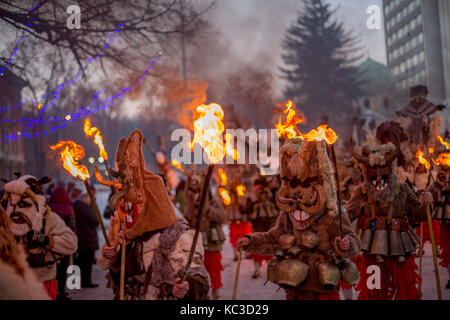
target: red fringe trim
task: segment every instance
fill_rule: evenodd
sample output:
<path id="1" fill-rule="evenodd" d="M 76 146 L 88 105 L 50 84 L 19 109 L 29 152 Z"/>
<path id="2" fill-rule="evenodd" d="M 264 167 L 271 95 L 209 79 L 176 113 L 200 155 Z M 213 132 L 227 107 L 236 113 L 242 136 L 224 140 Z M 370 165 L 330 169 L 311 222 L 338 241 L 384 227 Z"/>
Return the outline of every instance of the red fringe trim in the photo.
<path id="1" fill-rule="evenodd" d="M 223 286 L 221 280 L 221 271 L 223 271 L 223 267 L 221 263 L 222 256 L 220 251 L 205 251 L 204 260 L 204 265 L 210 276 L 211 282 L 211 288 L 214 289 L 219 289 Z"/>
<path id="2" fill-rule="evenodd" d="M 232 221 L 229 226 L 230 230 L 230 242 L 234 248 L 236 248 L 236 244 L 239 239 L 252 232 L 251 226 L 249 222 L 243 222 L 237 223 L 234 221 Z"/>
<path id="3" fill-rule="evenodd" d="M 450 225 L 446 224 L 441 224 L 440 233 L 440 244 L 441 252 L 440 256 L 441 260 L 440 265 L 445 268 L 447 268 L 450 263 Z"/>
<path id="4" fill-rule="evenodd" d="M 58 296 L 57 281 L 55 280 L 56 279 L 45 282 L 44 281 L 44 286 L 51 300 L 56 300 L 57 294 Z"/>
<path id="5" fill-rule="evenodd" d="M 262 263 L 264 261 L 270 261 L 272 260 L 272 256 L 268 256 L 260 255 L 252 253 L 248 253 L 248 256 L 253 260 L 257 262 Z"/>
<path id="6" fill-rule="evenodd" d="M 362 256 L 359 265 L 361 279 L 355 289 L 359 291 L 358 300 L 416 300 L 421 299 L 421 294 L 417 287 L 421 279 L 416 271 L 418 268 L 414 261 L 414 257 L 406 257 L 405 262 L 399 262 L 397 258 L 391 257 L 385 258 L 384 263 L 377 263 L 374 255 L 367 254 Z M 367 268 L 371 265 L 377 265 L 380 267 L 381 285 L 381 289 L 367 289 L 367 280 L 371 274 L 367 274 Z"/>

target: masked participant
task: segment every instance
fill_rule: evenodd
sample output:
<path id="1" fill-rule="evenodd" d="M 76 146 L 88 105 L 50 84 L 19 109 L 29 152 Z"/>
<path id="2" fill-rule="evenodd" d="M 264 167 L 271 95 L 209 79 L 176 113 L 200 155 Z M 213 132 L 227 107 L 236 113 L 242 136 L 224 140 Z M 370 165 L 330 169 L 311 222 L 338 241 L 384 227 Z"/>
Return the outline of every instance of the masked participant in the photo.
<path id="1" fill-rule="evenodd" d="M 438 168 L 438 172 L 436 178 L 436 180 L 433 184 L 430 189 L 434 197 L 435 219 L 440 222 L 440 233 L 441 261 L 440 265 L 447 269 L 449 279 L 446 285 L 446 289 L 450 289 L 450 169 L 447 165 L 441 164 Z"/>
<path id="2" fill-rule="evenodd" d="M 277 203 L 281 211 L 275 226 L 267 232 L 261 232 L 253 233 L 239 240 L 238 247 L 242 247 L 250 252 L 263 255 L 277 255 L 268 265 L 267 272 L 268 280 L 278 284 L 285 289 L 288 300 L 339 300 L 338 287 L 341 278 L 352 285 L 359 279 L 358 268 L 347 259 L 356 256 L 360 251 L 360 243 L 344 211 L 342 218 L 342 234 L 341 232 L 336 193 L 336 186 L 331 162 L 327 152 L 327 146 L 325 141 L 317 142 L 303 142 L 299 140 L 289 140 L 280 150 L 280 175 L 282 179 L 282 184 L 277 195 Z"/>
<path id="3" fill-rule="evenodd" d="M 219 299 L 219 289 L 223 286 L 221 276 L 223 269 L 221 261 L 222 257 L 221 253 L 226 237 L 222 228 L 222 224 L 226 223 L 227 219 L 224 209 L 217 194 L 213 196 L 208 191 L 207 201 L 204 207 L 204 211 L 200 228 L 203 238 L 203 243 L 205 250 L 204 263 L 210 277 L 211 283 L 212 298 L 215 300 Z M 198 213 L 198 206 L 200 201 L 201 185 L 202 180 L 199 174 L 194 174 L 188 178 L 187 204 L 184 216 L 189 222 L 191 226 L 195 226 L 196 222 L 196 216 Z"/>
<path id="4" fill-rule="evenodd" d="M 103 269 L 110 269 L 109 277 L 117 298 L 119 297 L 121 258 L 121 238 L 126 238 L 125 285 L 126 299 L 147 299 L 147 300 L 184 298 L 197 300 L 206 298 L 209 290 L 208 274 L 203 264 L 204 252 L 201 235 L 196 245 L 191 264 L 185 281 L 181 281 L 184 269 L 187 264 L 195 231 L 191 229 L 185 220 L 177 218 L 168 194 L 161 177 L 145 169 L 145 162 L 142 150 L 143 135 L 136 129 L 128 139 L 121 138 L 116 154 L 116 172 L 112 172 L 116 180 L 116 189 L 121 190 L 112 196 L 109 204 L 117 216 L 112 222 L 115 226 L 110 229 L 111 247 L 104 245 L 97 264 Z"/>
<path id="5" fill-rule="evenodd" d="M 267 188 L 265 180 L 258 178 L 253 183 L 253 198 L 251 195 L 247 200 L 247 211 L 252 227 L 252 232 L 265 232 L 270 230 L 273 226 L 279 213 L 275 203 L 272 200 L 272 195 L 269 189 Z M 270 255 L 260 255 L 251 253 L 249 256 L 254 262 L 254 272 L 252 276 L 253 278 L 257 278 L 261 275 L 260 268 L 264 261 L 270 261 L 273 257 Z"/>
<path id="6" fill-rule="evenodd" d="M 416 272 L 417 267 L 413 255 L 420 241 L 410 224 L 426 220 L 426 207 L 423 202 L 429 203 L 433 200 L 430 192 L 424 192 L 420 194 L 421 202 L 408 185 L 397 181 L 397 164 L 398 148 L 391 143 L 372 146 L 363 146 L 361 156 L 355 152 L 350 141 L 350 150 L 353 156 L 362 166 L 364 179 L 363 183 L 355 189 L 350 200 L 345 204 L 351 220 L 358 218 L 357 232 L 361 239 L 362 251 L 363 251 L 360 263 L 361 280 L 356 288 L 360 291 L 358 300 L 375 299 L 379 300 L 394 299 L 400 300 L 411 299 L 421 299 L 421 294 L 417 288 L 419 277 Z M 367 279 L 371 274 L 366 272 L 368 267 L 375 265 L 380 268 L 381 289 L 367 288 Z"/>
<path id="7" fill-rule="evenodd" d="M 50 298 L 55 299 L 57 294 L 56 269 L 56 262 L 65 255 L 71 255 L 77 250 L 77 237 L 57 214 L 53 213 L 46 204 L 46 199 L 43 193 L 42 185 L 50 181 L 50 178 L 45 178 L 38 180 L 34 177 L 29 175 L 24 175 L 15 180 L 9 182 L 5 184 L 5 193 L 8 198 L 8 203 L 6 212 L 11 222 L 10 227 L 12 232 L 19 244 L 23 246 L 27 255 L 28 262 L 41 282 L 43 282 Z"/>
<path id="8" fill-rule="evenodd" d="M 36 276 L 27 263 L 25 254 L 23 250 L 17 243 L 13 235 L 10 230 L 10 222 L 2 206 L 0 206 L 0 300 L 29 300 L 33 299 L 40 300 L 48 300 L 49 297 L 42 283 L 37 280 Z"/>

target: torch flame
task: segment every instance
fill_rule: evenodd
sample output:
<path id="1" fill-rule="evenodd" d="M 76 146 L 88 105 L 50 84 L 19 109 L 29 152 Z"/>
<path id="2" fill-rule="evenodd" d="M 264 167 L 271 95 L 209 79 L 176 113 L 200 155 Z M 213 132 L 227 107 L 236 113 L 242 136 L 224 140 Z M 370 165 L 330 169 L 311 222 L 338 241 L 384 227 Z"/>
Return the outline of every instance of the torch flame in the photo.
<path id="1" fill-rule="evenodd" d="M 206 153 L 211 163 L 216 163 L 223 159 L 225 152 L 222 133 L 224 132 L 225 128 L 223 122 L 224 112 L 220 105 L 213 103 L 208 105 L 201 105 L 196 108 L 198 115 L 197 119 L 194 122 L 194 138 L 192 142 L 191 147 L 196 143 L 200 144 L 203 149 Z"/>
<path id="2" fill-rule="evenodd" d="M 76 178 L 79 178 L 84 181 L 89 178 L 90 178 L 88 170 L 85 166 L 78 162 L 83 158 L 85 154 L 84 149 L 81 145 L 77 145 L 74 141 L 60 141 L 55 145 L 49 147 L 53 150 L 57 150 L 63 148 L 60 154 L 60 159 L 63 163 L 63 167 Z"/>
<path id="3" fill-rule="evenodd" d="M 226 186 L 227 184 L 227 176 L 223 169 L 219 167 L 218 172 L 220 178 L 220 182 L 221 186 Z"/>
<path id="4" fill-rule="evenodd" d="M 171 162 L 172 166 L 173 166 L 181 171 L 183 171 L 182 164 L 180 162 L 175 159 L 174 158 Z"/>
<path id="5" fill-rule="evenodd" d="M 279 137 L 285 137 L 288 139 L 299 138 L 306 141 L 321 141 L 325 140 L 329 144 L 334 144 L 338 137 L 335 131 L 327 126 L 326 124 L 323 124 L 303 135 L 297 127 L 297 124 L 303 123 L 306 119 L 303 113 L 300 110 L 298 116 L 295 106 L 291 100 L 289 100 L 285 103 L 286 108 L 283 112 L 286 116 L 286 121 L 283 123 L 280 115 L 278 124 L 275 124 L 275 128 L 277 129 Z"/>
<path id="6" fill-rule="evenodd" d="M 449 148 L 450 150 L 450 144 L 444 141 L 444 139 L 440 136 L 438 136 L 438 138 L 441 144 L 445 146 L 447 151 Z"/>
<path id="7" fill-rule="evenodd" d="M 227 190 L 223 188 L 219 188 L 219 193 L 221 196 L 225 205 L 230 205 L 231 203 L 231 198 L 229 193 L 228 190 Z"/>
<path id="8" fill-rule="evenodd" d="M 416 154 L 416 156 L 420 164 L 424 165 L 427 168 L 425 169 L 429 169 L 431 168 L 431 164 L 424 158 L 424 154 L 422 150 L 419 147 L 418 150 Z"/>
<path id="9" fill-rule="evenodd" d="M 450 154 L 444 153 L 442 155 L 441 153 L 435 161 L 432 157 L 431 159 L 436 165 L 441 166 L 449 166 L 450 168 Z"/>
<path id="10" fill-rule="evenodd" d="M 103 138 L 100 133 L 100 130 L 96 127 L 92 127 L 91 123 L 89 118 L 85 120 L 84 125 L 84 131 L 86 135 L 86 136 L 90 137 L 90 136 L 94 135 L 94 143 L 98 145 L 99 151 L 100 156 L 106 161 L 108 158 L 108 156 L 105 150 L 103 143 Z"/>
<path id="11" fill-rule="evenodd" d="M 236 188 L 237 193 L 239 197 L 245 197 L 245 186 L 241 184 L 239 185 L 237 185 Z"/>
<path id="12" fill-rule="evenodd" d="M 240 154 L 237 150 L 232 147 L 233 143 L 232 139 L 233 137 L 231 134 L 227 133 L 225 135 L 225 151 L 229 156 L 233 157 L 234 160 L 238 160 L 240 156 Z"/>

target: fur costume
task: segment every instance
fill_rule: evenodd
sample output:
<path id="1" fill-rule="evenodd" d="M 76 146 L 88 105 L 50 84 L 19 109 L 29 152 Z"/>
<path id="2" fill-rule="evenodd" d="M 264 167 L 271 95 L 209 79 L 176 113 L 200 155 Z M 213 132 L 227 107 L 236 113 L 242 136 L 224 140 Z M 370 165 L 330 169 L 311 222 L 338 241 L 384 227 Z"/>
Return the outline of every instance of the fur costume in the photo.
<path id="1" fill-rule="evenodd" d="M 357 288 L 360 292 L 357 299 L 420 299 L 420 293 L 417 289 L 419 278 L 417 274 L 413 255 L 418 245 L 419 241 L 411 226 L 412 222 L 426 221 L 426 208 L 407 184 L 398 182 L 396 177 L 398 148 L 389 142 L 383 145 L 362 147 L 362 155 L 355 153 L 350 141 L 350 148 L 352 155 L 363 167 L 364 182 L 354 190 L 351 198 L 345 205 L 351 220 L 358 219 L 357 226 L 357 233 L 361 237 L 362 247 L 362 255 L 359 265 L 361 269 L 361 280 Z M 381 284 L 382 288 L 369 290 L 366 285 L 367 276 L 366 267 L 375 263 L 381 268 L 383 277 Z"/>
<path id="2" fill-rule="evenodd" d="M 58 215 L 50 211 L 50 209 L 46 204 L 46 199 L 43 194 L 42 185 L 45 179 L 37 180 L 34 176 L 26 175 L 5 184 L 5 192 L 8 197 L 8 204 L 6 212 L 11 222 L 11 230 L 14 235 L 20 244 L 23 245 L 27 254 L 27 259 L 40 281 L 45 283 L 52 297 L 55 292 L 56 264 L 58 259 L 64 255 L 71 255 L 77 250 L 77 237 Z"/>
<path id="3" fill-rule="evenodd" d="M 247 235 L 251 242 L 245 249 L 250 252 L 262 255 L 276 255 L 277 259 L 272 260 L 268 267 L 268 274 L 277 274 L 270 281 L 277 283 L 285 289 L 288 299 L 336 299 L 336 294 L 341 273 L 337 267 L 337 258 L 344 259 L 356 256 L 360 250 L 360 243 L 344 210 L 342 217 L 343 236 L 350 241 L 350 250 L 344 251 L 339 248 L 337 238 L 340 237 L 339 216 L 337 208 L 336 189 L 331 161 L 327 153 L 326 142 L 303 142 L 299 140 L 290 140 L 280 149 L 280 174 L 282 179 L 282 184 L 277 195 L 277 202 L 281 211 L 275 226 L 267 232 L 258 232 Z"/>
<path id="4" fill-rule="evenodd" d="M 0 300 L 48 300 L 49 296 L 45 290 L 43 284 L 37 280 L 36 276 L 26 261 L 26 256 L 22 249 L 17 243 L 9 227 L 10 223 L 8 217 L 0 205 Z"/>
<path id="5" fill-rule="evenodd" d="M 121 226 L 120 217 L 124 220 L 123 226 L 125 235 L 127 239 L 126 278 L 126 294 L 128 299 L 173 299 L 172 291 L 176 277 L 181 275 L 187 262 L 195 231 L 191 229 L 185 220 L 177 218 L 168 194 L 161 177 L 145 169 L 145 163 L 142 148 L 143 137 L 140 131 L 135 130 L 128 139 L 124 138 L 120 140 L 116 155 L 116 172 L 112 173 L 117 179 L 117 193 L 111 197 L 110 206 L 119 218 L 114 218 L 110 231 L 111 243 L 116 249 L 116 255 L 112 259 L 108 259 L 102 255 L 98 260 L 99 266 L 103 269 L 109 268 L 110 285 L 115 289 L 117 299 L 120 274 L 120 261 L 121 245 L 117 238 L 113 236 L 118 234 Z M 203 264 L 204 251 L 201 234 L 195 248 L 192 264 L 186 279 L 189 283 L 189 291 L 186 298 L 193 299 L 205 299 L 209 289 L 209 279 L 208 274 Z"/>

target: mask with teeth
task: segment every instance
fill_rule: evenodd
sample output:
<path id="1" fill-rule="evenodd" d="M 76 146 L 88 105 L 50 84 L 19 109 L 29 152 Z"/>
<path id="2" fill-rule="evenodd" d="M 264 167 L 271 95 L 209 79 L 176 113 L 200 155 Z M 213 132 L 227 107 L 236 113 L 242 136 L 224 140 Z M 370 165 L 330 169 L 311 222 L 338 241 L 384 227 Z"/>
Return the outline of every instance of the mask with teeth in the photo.
<path id="1" fill-rule="evenodd" d="M 363 173 L 365 186 L 368 193 L 369 199 L 371 202 L 388 203 L 394 200 L 397 183 L 397 177 L 396 173 L 397 167 L 397 158 L 398 152 L 396 147 L 391 143 L 373 146 L 364 146 L 362 149 L 362 154 L 360 155 L 353 150 L 352 140 L 350 138 L 350 150 L 353 156 L 363 167 Z"/>
<path id="2" fill-rule="evenodd" d="M 327 210 L 331 214 L 337 213 L 335 185 L 332 166 L 327 150 L 326 142 L 308 142 L 295 139 L 286 142 L 280 150 L 280 175 L 282 179 L 282 183 L 277 194 L 277 203 L 281 209 L 287 212 L 298 212 L 310 215 L 319 214 Z"/>
<path id="3" fill-rule="evenodd" d="M 46 200 L 42 190 L 42 184 L 49 182 L 50 178 L 44 178 L 39 180 L 32 176 L 28 175 L 24 175 L 15 180 L 9 182 L 5 184 L 5 193 L 8 199 L 6 213 L 11 222 L 10 226 L 12 233 L 16 236 L 23 236 L 31 230 L 40 230 L 42 227 L 42 219 L 46 210 Z"/>
<path id="4" fill-rule="evenodd" d="M 442 187 L 444 191 L 450 191 L 450 169 L 449 167 L 444 165 L 440 165 L 439 168 L 436 178 L 437 183 Z"/>

